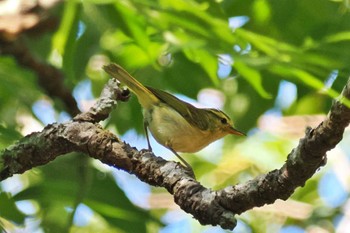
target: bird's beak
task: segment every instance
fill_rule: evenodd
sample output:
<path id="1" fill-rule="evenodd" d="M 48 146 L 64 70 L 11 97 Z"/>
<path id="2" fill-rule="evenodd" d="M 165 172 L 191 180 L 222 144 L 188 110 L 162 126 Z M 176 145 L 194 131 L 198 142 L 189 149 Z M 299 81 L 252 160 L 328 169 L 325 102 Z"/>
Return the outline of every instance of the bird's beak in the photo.
<path id="1" fill-rule="evenodd" d="M 246 136 L 246 134 L 238 130 L 231 126 L 230 126 L 227 131 L 228 131 L 228 133 L 240 136 Z"/>

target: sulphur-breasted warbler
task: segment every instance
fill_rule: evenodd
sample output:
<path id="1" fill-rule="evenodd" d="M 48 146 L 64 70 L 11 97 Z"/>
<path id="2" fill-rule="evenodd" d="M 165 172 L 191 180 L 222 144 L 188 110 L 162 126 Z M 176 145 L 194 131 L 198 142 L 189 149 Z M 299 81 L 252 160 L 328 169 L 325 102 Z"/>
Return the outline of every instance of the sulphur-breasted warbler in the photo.
<path id="1" fill-rule="evenodd" d="M 152 150 L 149 139 L 147 128 L 151 132 L 156 141 L 170 150 L 191 170 L 191 166 L 176 152 L 185 152 L 190 153 L 197 152 L 211 143 L 229 134 L 244 135 L 243 133 L 233 127 L 233 122 L 225 113 L 220 110 L 209 108 L 198 108 L 188 103 L 181 100 L 167 92 L 143 85 L 133 77 L 119 65 L 113 63 L 103 67 L 107 73 L 128 87 L 137 97 L 139 102 L 143 108 L 144 124 L 149 150 Z"/>

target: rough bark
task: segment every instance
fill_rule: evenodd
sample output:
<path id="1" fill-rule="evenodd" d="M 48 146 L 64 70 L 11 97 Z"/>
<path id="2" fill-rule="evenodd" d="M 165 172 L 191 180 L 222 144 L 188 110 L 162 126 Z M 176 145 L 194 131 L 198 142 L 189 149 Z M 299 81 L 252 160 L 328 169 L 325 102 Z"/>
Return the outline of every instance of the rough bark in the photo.
<path id="1" fill-rule="evenodd" d="M 316 127 L 307 129 L 305 136 L 299 141 L 299 145 L 291 151 L 285 163 L 281 168 L 255 178 L 244 184 L 240 184 L 215 191 L 202 186 L 181 164 L 165 160 L 146 150 L 139 151 L 129 145 L 121 141 L 109 131 L 103 129 L 97 122 L 106 118 L 115 105 L 117 99 L 123 100 L 127 99 L 128 93 L 118 88 L 117 82 L 111 80 L 106 86 L 100 99 L 90 111 L 79 115 L 71 121 L 61 124 L 50 124 L 40 132 L 30 134 L 15 144 L 0 152 L 0 180 L 4 180 L 14 174 L 22 173 L 34 167 L 48 163 L 58 156 L 74 151 L 82 152 L 111 166 L 125 171 L 135 175 L 141 180 L 149 184 L 166 188 L 174 197 L 175 202 L 185 211 L 191 214 L 202 224 L 218 225 L 225 229 L 234 229 L 236 222 L 234 216 L 254 207 L 272 203 L 278 199 L 287 200 L 297 187 L 301 187 L 318 169 L 326 163 L 326 152 L 335 147 L 342 139 L 344 130 L 350 121 L 350 109 L 342 103 L 342 99 L 350 97 L 350 78 L 343 90 L 341 98 L 334 102 L 327 118 Z"/>

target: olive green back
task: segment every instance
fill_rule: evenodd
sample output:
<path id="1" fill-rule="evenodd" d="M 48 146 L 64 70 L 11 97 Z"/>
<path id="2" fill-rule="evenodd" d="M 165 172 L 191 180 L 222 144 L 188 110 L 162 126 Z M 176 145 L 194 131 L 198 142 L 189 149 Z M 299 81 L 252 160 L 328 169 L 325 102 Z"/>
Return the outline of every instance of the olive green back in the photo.
<path id="1" fill-rule="evenodd" d="M 212 119 L 213 115 L 217 115 L 212 111 L 219 111 L 215 109 L 205 109 L 197 108 L 190 104 L 185 102 L 170 94 L 164 91 L 160 90 L 147 86 L 146 87 L 157 97 L 158 97 L 160 101 L 166 104 L 167 104 L 174 109 L 187 120 L 190 124 L 195 126 L 202 130 L 206 130 L 209 129 L 210 124 L 210 119 Z"/>

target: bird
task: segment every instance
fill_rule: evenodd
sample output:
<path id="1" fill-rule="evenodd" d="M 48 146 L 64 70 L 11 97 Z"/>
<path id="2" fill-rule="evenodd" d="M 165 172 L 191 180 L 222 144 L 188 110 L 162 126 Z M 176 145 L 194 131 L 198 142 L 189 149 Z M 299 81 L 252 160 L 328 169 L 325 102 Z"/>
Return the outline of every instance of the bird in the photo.
<path id="1" fill-rule="evenodd" d="M 233 127 L 233 123 L 230 117 L 222 111 L 214 108 L 198 108 L 182 100 L 167 92 L 149 86 L 145 86 L 138 81 L 119 65 L 115 63 L 111 63 L 103 67 L 104 71 L 124 85 L 128 87 L 137 97 L 138 101 L 142 107 L 144 127 L 149 151 L 152 151 L 148 131 L 149 130 L 157 142 L 167 148 L 175 154 L 185 166 L 193 172 L 191 165 L 178 154 L 178 152 L 187 153 L 194 153 L 202 149 L 211 143 L 229 134 L 244 136 L 245 134 Z"/>

